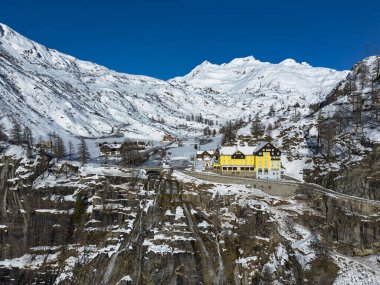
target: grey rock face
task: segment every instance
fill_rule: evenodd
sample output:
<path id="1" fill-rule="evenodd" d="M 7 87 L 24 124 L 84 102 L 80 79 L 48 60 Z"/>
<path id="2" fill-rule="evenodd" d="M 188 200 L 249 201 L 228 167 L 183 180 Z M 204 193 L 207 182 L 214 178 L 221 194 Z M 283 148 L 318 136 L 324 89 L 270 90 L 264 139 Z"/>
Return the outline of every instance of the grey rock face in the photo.
<path id="1" fill-rule="evenodd" d="M 313 196 L 312 199 L 299 197 L 303 210 L 291 211 L 292 202 L 268 196 L 242 185 L 236 191 L 229 185 L 200 184 L 180 181 L 174 178 L 137 179 L 131 170 L 111 168 L 99 168 L 96 175 L 89 172 L 61 173 L 59 165 L 51 165 L 46 157 L 36 156 L 30 159 L 14 159 L 4 156 L 0 163 L 0 280 L 2 284 L 107 284 L 263 284 L 277 281 L 283 284 L 332 284 L 339 270 L 327 249 L 347 254 L 362 255 L 379 251 L 379 229 L 372 216 L 378 209 L 338 200 L 327 196 Z M 312 233 L 306 235 L 298 230 L 300 224 L 322 235 L 322 242 Z M 302 261 L 305 257 L 303 251 L 298 248 L 299 243 L 315 256 L 306 264 Z"/>

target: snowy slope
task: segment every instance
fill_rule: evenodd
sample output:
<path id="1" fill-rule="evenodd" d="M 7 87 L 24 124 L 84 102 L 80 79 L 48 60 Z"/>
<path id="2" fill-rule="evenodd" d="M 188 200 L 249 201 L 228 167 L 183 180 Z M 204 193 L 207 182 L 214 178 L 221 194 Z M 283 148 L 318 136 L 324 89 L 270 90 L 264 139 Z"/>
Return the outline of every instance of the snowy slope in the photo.
<path id="1" fill-rule="evenodd" d="M 121 74 L 89 62 L 85 62 L 44 47 L 23 37 L 4 25 L 0 25 L 0 100 L 1 122 L 10 127 L 13 119 L 19 120 L 22 124 L 31 126 L 34 130 L 43 135 L 50 131 L 66 132 L 72 134 L 92 137 L 108 135 L 120 129 L 132 136 L 145 135 L 156 139 L 161 138 L 164 131 L 173 132 L 177 124 L 184 123 L 183 114 L 204 113 L 204 105 L 198 95 L 194 94 L 191 98 L 180 89 L 174 88 L 165 81 L 147 77 Z"/>
<path id="2" fill-rule="evenodd" d="M 122 74 L 89 62 L 85 62 L 42 46 L 22 36 L 5 25 L 0 24 L 0 121 L 10 128 L 13 119 L 17 119 L 24 125 L 29 125 L 40 135 L 44 135 L 50 131 L 55 131 L 64 136 L 79 135 L 90 137 L 108 136 L 118 132 L 126 136 L 160 139 L 165 131 L 179 135 L 191 132 L 198 132 L 205 126 L 199 123 L 185 121 L 186 116 L 200 114 L 204 117 L 222 122 L 226 120 L 243 117 L 258 111 L 266 113 L 272 104 L 281 108 L 300 103 L 319 101 L 341 80 L 346 77 L 346 73 L 324 68 L 314 68 L 305 63 L 299 64 L 289 59 L 277 64 L 263 63 L 251 57 L 234 60 L 227 64 L 215 65 L 205 62 L 183 77 L 165 81 L 143 76 Z M 178 125 L 187 125 L 188 129 L 177 129 Z"/>

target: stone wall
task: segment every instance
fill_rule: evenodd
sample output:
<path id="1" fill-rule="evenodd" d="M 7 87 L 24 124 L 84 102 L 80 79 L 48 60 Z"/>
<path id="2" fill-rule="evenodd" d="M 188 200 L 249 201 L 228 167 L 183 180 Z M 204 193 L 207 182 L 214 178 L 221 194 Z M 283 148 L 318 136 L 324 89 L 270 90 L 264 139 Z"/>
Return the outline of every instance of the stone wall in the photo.
<path id="1" fill-rule="evenodd" d="M 261 190 L 270 195 L 284 197 L 294 196 L 299 188 L 298 184 L 292 182 L 286 183 L 280 181 L 274 182 L 276 181 L 264 180 L 252 179 L 240 177 L 233 176 L 211 175 L 198 172 L 184 172 L 187 174 L 196 178 L 214 182 L 216 183 L 235 184 L 242 184 L 249 185 Z"/>

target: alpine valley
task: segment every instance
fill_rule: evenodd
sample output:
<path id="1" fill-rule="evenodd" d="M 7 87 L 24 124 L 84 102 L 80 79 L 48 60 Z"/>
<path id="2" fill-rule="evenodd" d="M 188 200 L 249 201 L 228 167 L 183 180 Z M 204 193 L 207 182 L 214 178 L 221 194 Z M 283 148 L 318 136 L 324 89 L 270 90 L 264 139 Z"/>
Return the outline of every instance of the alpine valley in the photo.
<path id="1" fill-rule="evenodd" d="M 4 24 L 0 24 L 0 135 L 0 184 L 0 284 L 9 284 L 235 284 L 380 284 L 380 56 L 370 56 L 354 64 L 351 71 L 338 71 L 285 59 L 279 63 L 262 62 L 250 56 L 218 65 L 205 61 L 185 75 L 167 80 L 115 72 L 97 64 L 80 60 L 29 40 Z M 176 170 L 172 173 L 153 177 L 144 172 L 156 161 L 172 156 L 194 162 L 195 148 L 215 148 L 226 142 L 227 131 L 238 144 L 252 134 L 258 124 L 263 129 L 258 140 L 267 140 L 280 149 L 284 181 L 274 182 L 243 178 L 230 178 L 193 168 Z M 90 147 L 90 163 L 80 163 L 68 156 L 57 158 L 54 154 L 40 151 L 41 145 L 29 149 L 10 140 L 15 123 L 29 128 L 35 140 L 48 141 L 52 134 L 59 135 L 65 144 L 86 140 Z M 102 162 L 95 144 L 107 140 L 122 142 L 121 140 L 155 142 L 147 152 L 143 166 L 121 166 L 118 160 Z M 178 138 L 178 142 L 158 144 L 166 134 Z M 213 137 L 204 130 L 209 128 L 215 130 Z"/>

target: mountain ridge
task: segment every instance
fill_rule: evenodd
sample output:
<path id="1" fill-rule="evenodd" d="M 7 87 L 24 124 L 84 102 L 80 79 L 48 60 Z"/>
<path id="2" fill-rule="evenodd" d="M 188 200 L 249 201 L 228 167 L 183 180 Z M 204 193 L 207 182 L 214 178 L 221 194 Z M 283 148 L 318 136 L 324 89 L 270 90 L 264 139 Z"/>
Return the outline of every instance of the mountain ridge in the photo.
<path id="1" fill-rule="evenodd" d="M 199 122 L 187 122 L 186 117 L 199 114 L 208 119 L 222 123 L 228 120 L 238 119 L 235 108 L 240 106 L 240 117 L 248 117 L 260 102 L 265 102 L 264 110 L 276 103 L 275 98 L 280 97 L 280 104 L 290 105 L 298 102 L 320 100 L 339 82 L 346 77 L 346 73 L 323 68 L 314 68 L 307 65 L 299 64 L 295 67 L 285 65 L 294 64 L 294 60 L 286 60 L 281 64 L 261 63 L 252 56 L 234 59 L 226 64 L 216 66 L 206 61 L 194 69 L 206 69 L 207 74 L 212 74 L 209 67 L 225 70 L 223 84 L 195 84 L 191 82 L 179 81 L 178 77 L 165 81 L 145 76 L 120 73 L 87 61 L 82 61 L 73 57 L 45 47 L 24 37 L 5 25 L 1 24 L 0 50 L 2 59 L 0 63 L 0 98 L 3 103 L 0 107 L 2 114 L 0 120 L 9 130 L 14 120 L 20 120 L 20 124 L 32 126 L 38 136 L 46 136 L 48 132 L 55 131 L 67 136 L 78 136 L 95 137 L 119 134 L 128 136 L 159 140 L 165 132 L 183 136 L 190 132 L 200 133 L 205 125 Z M 256 66 L 262 66 L 251 77 L 244 75 L 248 70 L 238 70 L 242 66 L 252 69 Z M 230 88 L 234 83 L 236 88 Z M 290 100 L 284 98 L 291 96 Z"/>

